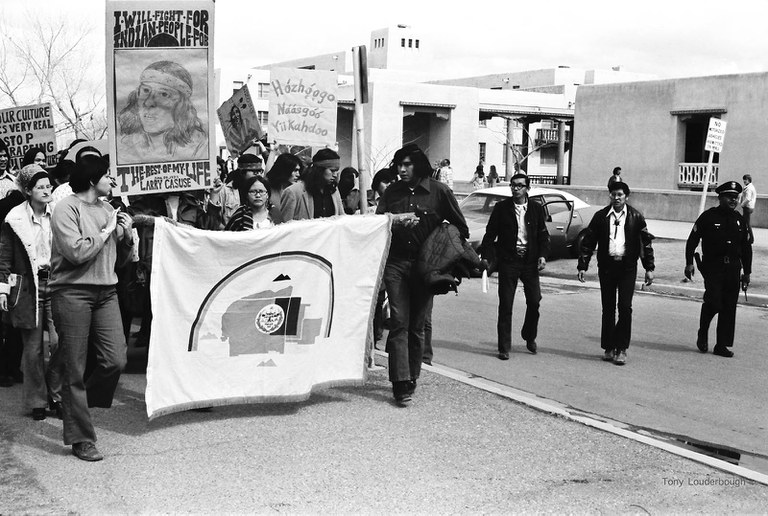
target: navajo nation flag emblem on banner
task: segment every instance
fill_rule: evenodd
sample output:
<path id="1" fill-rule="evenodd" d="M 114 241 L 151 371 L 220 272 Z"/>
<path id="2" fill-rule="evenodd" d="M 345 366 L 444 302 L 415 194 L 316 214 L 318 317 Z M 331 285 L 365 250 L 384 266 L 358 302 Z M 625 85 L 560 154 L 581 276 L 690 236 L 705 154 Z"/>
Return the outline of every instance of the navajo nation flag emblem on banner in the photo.
<path id="1" fill-rule="evenodd" d="M 147 371 L 146 405 L 149 418 L 197 407 L 247 403 L 306 400 L 314 386 L 359 383 L 364 381 L 366 344 L 389 245 L 391 220 L 386 216 L 368 215 L 292 222 L 267 229 L 244 232 L 214 232 L 173 225 L 158 218 L 155 228 L 151 288 L 153 311 L 152 333 Z"/>

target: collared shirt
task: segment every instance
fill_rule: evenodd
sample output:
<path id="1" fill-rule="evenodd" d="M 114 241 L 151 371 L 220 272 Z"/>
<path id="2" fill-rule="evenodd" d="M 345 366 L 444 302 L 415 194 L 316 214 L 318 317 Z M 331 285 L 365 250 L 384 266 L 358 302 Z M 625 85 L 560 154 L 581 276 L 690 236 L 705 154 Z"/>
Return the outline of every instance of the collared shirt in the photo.
<path id="1" fill-rule="evenodd" d="M 754 210 L 756 203 L 756 189 L 752 183 L 751 183 L 745 187 L 742 194 L 741 205 L 743 207 Z"/>
<path id="2" fill-rule="evenodd" d="M 377 214 L 390 213 L 394 214 L 407 213 L 414 213 L 419 209 L 439 216 L 441 220 L 446 220 L 457 227 L 462 237 L 469 238 L 469 233 L 466 222 L 450 189 L 446 185 L 427 177 L 421 179 L 412 190 L 404 181 L 397 181 L 390 185 L 379 200 L 376 211 Z M 418 225 L 414 228 L 408 228 L 401 226 L 393 227 L 390 249 L 390 255 L 402 258 L 415 258 L 420 247 Z"/>
<path id="3" fill-rule="evenodd" d="M 0 176 L 0 199 L 5 198 L 9 192 L 18 188 L 15 181 L 15 175 L 9 171 L 7 171 Z"/>
<path id="4" fill-rule="evenodd" d="M 50 204 L 46 205 L 43 215 L 39 218 L 35 215 L 31 205 L 27 204 L 26 209 L 31 225 L 33 232 L 33 239 L 36 251 L 37 259 L 37 264 L 39 269 L 46 269 L 50 267 L 51 253 L 51 241 L 52 237 L 51 230 L 51 211 Z"/>
<path id="5" fill-rule="evenodd" d="M 609 255 L 619 257 L 623 257 L 625 253 L 625 233 L 624 229 L 627 216 L 627 209 L 625 205 L 621 212 L 617 214 L 614 209 L 610 209 L 607 216 L 609 223 Z"/>
<path id="6" fill-rule="evenodd" d="M 517 224 L 517 232 L 516 247 L 519 249 L 527 249 L 528 240 L 527 229 L 525 221 L 525 217 L 528 207 L 528 201 L 524 204 L 514 204 Z"/>

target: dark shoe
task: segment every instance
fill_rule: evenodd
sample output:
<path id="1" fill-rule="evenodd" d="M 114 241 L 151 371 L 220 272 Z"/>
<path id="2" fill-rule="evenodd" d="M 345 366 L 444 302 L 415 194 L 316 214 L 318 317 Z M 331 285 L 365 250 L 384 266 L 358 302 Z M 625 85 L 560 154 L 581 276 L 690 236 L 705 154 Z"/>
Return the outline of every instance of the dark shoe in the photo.
<path id="1" fill-rule="evenodd" d="M 616 353 L 614 349 L 608 349 L 610 350 L 605 350 L 604 354 L 602 358 L 603 361 L 613 361 L 615 357 Z"/>
<path id="2" fill-rule="evenodd" d="M 614 364 L 619 365 L 625 365 L 627 358 L 626 352 L 624 350 L 616 351 L 616 355 L 614 359 Z"/>
<path id="3" fill-rule="evenodd" d="M 72 445 L 72 453 L 78 458 L 85 461 L 99 461 L 103 459 L 103 455 L 98 450 L 93 442 L 82 442 L 80 443 L 76 443 Z"/>
<path id="4" fill-rule="evenodd" d="M 537 354 L 537 344 L 535 340 L 530 340 L 526 342 L 526 346 L 528 350 L 531 354 Z"/>
<path id="5" fill-rule="evenodd" d="M 499 360 L 509 360 L 509 353 L 507 352 L 499 352 L 497 356 Z"/>
<path id="6" fill-rule="evenodd" d="M 422 358 L 422 363 L 432 366 L 432 362 L 430 358 Z"/>
<path id="7" fill-rule="evenodd" d="M 406 392 L 410 395 L 412 396 L 415 392 L 417 384 L 417 382 L 415 379 L 408 382 L 408 388 Z"/>
<path id="8" fill-rule="evenodd" d="M 724 347 L 715 347 L 712 354 L 723 357 L 730 358 L 734 356 L 734 353 L 728 349 Z"/>
<path id="9" fill-rule="evenodd" d="M 706 340 L 704 339 L 698 338 L 696 344 L 699 351 L 699 352 L 703 353 L 707 353 L 708 349 L 708 344 Z"/>
<path id="10" fill-rule="evenodd" d="M 41 421 L 46 419 L 46 409 L 44 408 L 35 408 L 33 409 L 32 410 L 32 416 L 33 420 L 37 421 Z"/>
<path id="11" fill-rule="evenodd" d="M 407 406 L 412 400 L 411 381 L 397 381 L 393 383 L 393 394 L 396 401 L 398 405 L 403 406 Z M 415 390 L 415 383 L 414 388 Z"/>
<path id="12" fill-rule="evenodd" d="M 55 415 L 58 419 L 63 420 L 63 408 L 61 402 L 51 402 L 49 405 L 51 412 L 55 414 Z"/>

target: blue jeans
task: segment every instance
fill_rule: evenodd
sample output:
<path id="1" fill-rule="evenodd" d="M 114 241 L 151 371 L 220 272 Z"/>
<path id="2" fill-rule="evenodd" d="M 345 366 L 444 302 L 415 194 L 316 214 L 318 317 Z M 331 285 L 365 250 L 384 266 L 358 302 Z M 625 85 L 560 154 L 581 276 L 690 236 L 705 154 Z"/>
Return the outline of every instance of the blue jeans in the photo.
<path id="1" fill-rule="evenodd" d="M 540 302 L 542 298 L 541 294 L 539 272 L 537 263 L 527 263 L 523 258 L 515 257 L 500 260 L 498 265 L 499 279 L 498 293 L 499 297 L 498 317 L 497 324 L 498 348 L 499 353 L 509 353 L 511 348 L 511 323 L 514 299 L 518 281 L 522 281 L 526 303 L 526 313 L 520 336 L 526 341 L 535 340 L 537 336 L 538 323 L 540 316 Z"/>
<path id="2" fill-rule="evenodd" d="M 57 353 L 61 353 L 62 375 L 63 438 L 65 444 L 97 441 L 88 407 L 110 408 L 121 373 L 127 361 L 127 350 L 115 286 L 69 286 L 54 292 L 52 302 L 54 322 L 59 334 L 59 345 Z M 89 338 L 89 334 L 95 348 L 96 366 L 88 378 L 84 379 Z"/>
<path id="3" fill-rule="evenodd" d="M 57 334 L 54 328 L 51 306 L 51 293 L 47 285 L 48 281 L 40 278 L 38 289 L 38 313 L 37 326 L 32 329 L 19 329 L 23 343 L 22 366 L 24 376 L 22 394 L 23 405 L 28 409 L 43 408 L 47 407 L 49 394 L 54 401 L 61 401 L 61 388 L 60 365 L 53 359 L 59 356 L 55 352 L 58 342 Z M 50 351 L 46 349 L 44 341 L 44 330 L 48 331 L 49 337 Z"/>
<path id="4" fill-rule="evenodd" d="M 390 307 L 390 328 L 387 340 L 386 349 L 389 355 L 389 379 L 393 382 L 417 379 L 420 374 L 424 344 L 424 331 L 425 321 L 432 297 L 416 271 L 415 261 L 404 259 L 390 258 L 385 266 L 384 279 Z"/>

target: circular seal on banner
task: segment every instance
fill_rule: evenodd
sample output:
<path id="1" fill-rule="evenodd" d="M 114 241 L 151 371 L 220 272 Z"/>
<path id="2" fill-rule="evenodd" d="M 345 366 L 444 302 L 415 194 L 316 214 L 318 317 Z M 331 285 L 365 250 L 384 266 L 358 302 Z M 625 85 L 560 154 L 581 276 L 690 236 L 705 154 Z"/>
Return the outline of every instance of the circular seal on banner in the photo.
<path id="1" fill-rule="evenodd" d="M 261 333 L 270 334 L 280 328 L 285 319 L 285 314 L 283 308 L 276 304 L 269 304 L 261 309 L 256 316 L 255 323 L 256 327 Z"/>

